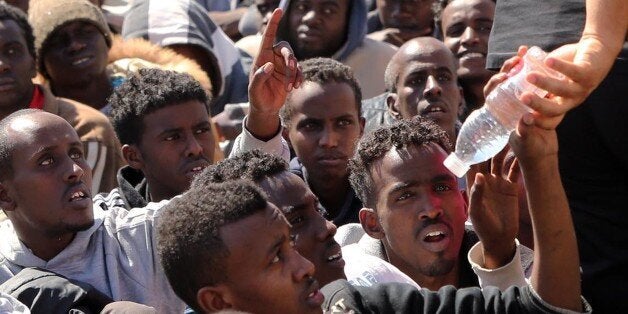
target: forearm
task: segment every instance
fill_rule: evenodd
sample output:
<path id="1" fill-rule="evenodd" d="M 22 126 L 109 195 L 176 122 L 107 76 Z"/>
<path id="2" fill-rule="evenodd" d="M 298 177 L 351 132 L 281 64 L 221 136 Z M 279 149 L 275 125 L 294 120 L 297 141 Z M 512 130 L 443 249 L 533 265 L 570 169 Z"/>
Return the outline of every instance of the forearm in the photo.
<path id="1" fill-rule="evenodd" d="M 558 160 L 556 155 L 548 155 L 542 160 L 534 160 L 530 162 L 521 161 L 521 166 L 527 190 L 530 213 L 534 230 L 534 240 L 535 248 L 534 267 L 531 279 L 532 285 L 544 301 L 555 306 L 580 311 L 582 305 L 580 297 L 581 292 L 580 287 L 579 260 L 575 232 L 566 196 L 560 178 L 558 167 Z"/>
<path id="2" fill-rule="evenodd" d="M 628 7 L 625 0 L 586 0 L 586 20 L 582 38 L 594 38 L 601 41 L 604 45 L 608 53 L 614 54 L 618 54 L 626 38 L 628 26 Z"/>

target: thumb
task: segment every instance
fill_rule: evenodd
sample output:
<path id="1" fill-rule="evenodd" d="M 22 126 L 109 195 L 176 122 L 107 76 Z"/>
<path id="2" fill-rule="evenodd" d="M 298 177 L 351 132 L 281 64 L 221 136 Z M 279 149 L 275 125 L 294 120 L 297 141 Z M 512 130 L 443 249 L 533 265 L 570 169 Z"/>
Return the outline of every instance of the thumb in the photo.
<path id="1" fill-rule="evenodd" d="M 254 72 L 250 82 L 251 88 L 251 90 L 256 90 L 262 87 L 265 82 L 269 79 L 271 78 L 273 70 L 274 70 L 274 64 L 270 62 L 267 62 Z"/>

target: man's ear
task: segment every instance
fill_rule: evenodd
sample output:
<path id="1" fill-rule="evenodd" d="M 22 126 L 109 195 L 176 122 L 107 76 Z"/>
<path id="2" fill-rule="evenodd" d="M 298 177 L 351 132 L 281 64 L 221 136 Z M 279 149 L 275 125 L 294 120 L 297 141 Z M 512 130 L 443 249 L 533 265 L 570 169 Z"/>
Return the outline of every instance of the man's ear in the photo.
<path id="1" fill-rule="evenodd" d="M 364 117 L 359 117 L 360 131 L 360 136 L 361 138 L 364 133 L 365 125 L 366 121 Z"/>
<path id="2" fill-rule="evenodd" d="M 461 189 L 460 192 L 464 201 L 465 205 L 464 207 L 465 209 L 465 220 L 468 220 L 469 216 L 469 198 L 468 189 Z"/>
<path id="3" fill-rule="evenodd" d="M 464 113 L 466 106 L 466 102 L 465 100 L 463 88 L 460 86 L 458 86 L 459 91 L 460 95 L 460 103 L 458 107 L 457 116 L 460 120 Z M 478 105 L 482 105 L 484 104 L 480 104 Z"/>
<path id="4" fill-rule="evenodd" d="M 400 120 L 401 118 L 401 114 L 398 108 L 398 95 L 395 93 L 391 92 L 387 95 L 386 99 L 386 103 L 388 108 L 388 112 L 396 119 Z"/>
<path id="5" fill-rule="evenodd" d="M 2 208 L 5 212 L 14 210 L 16 206 L 15 202 L 11 196 L 10 196 L 5 183 L 3 182 L 4 183 L 0 183 L 0 208 Z"/>
<path id="6" fill-rule="evenodd" d="M 386 235 L 381 227 L 377 213 L 373 209 L 369 208 L 362 208 L 359 213 L 359 219 L 362 226 L 366 233 L 373 238 L 377 239 L 381 239 Z"/>
<path id="7" fill-rule="evenodd" d="M 206 313 L 210 313 L 217 312 L 223 310 L 232 308 L 233 306 L 229 300 L 228 294 L 225 287 L 219 286 L 207 286 L 200 289 L 197 293 L 197 302 L 202 309 Z"/>
<path id="8" fill-rule="evenodd" d="M 289 136 L 289 131 L 287 127 L 283 127 L 282 125 L 282 136 L 287 143 L 289 147 L 289 148 L 293 149 Z"/>
<path id="9" fill-rule="evenodd" d="M 122 146 L 122 154 L 124 158 L 128 165 L 135 169 L 140 170 L 144 168 L 144 164 L 142 155 L 137 145 L 133 144 L 129 145 L 130 144 L 126 144 Z"/>

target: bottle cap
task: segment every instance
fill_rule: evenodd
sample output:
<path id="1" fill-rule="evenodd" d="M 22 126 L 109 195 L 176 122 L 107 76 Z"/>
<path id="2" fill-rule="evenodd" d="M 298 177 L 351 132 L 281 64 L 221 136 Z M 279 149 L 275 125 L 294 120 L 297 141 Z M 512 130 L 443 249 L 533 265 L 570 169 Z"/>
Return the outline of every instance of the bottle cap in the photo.
<path id="1" fill-rule="evenodd" d="M 462 178 L 467 172 L 470 168 L 469 166 L 468 166 L 453 153 L 451 153 L 443 162 L 444 166 L 448 168 L 453 174 L 460 178 Z"/>

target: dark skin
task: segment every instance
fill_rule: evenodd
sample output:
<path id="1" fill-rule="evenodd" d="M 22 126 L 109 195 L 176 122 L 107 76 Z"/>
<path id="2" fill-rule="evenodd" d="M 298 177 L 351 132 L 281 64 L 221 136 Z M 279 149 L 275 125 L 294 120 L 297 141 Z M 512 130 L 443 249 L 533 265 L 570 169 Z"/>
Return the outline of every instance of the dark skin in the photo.
<path id="1" fill-rule="evenodd" d="M 46 261 L 52 259 L 69 245 L 77 232 L 90 228 L 94 223 L 90 188 L 91 184 L 91 170 L 84 157 L 82 144 L 73 128 L 62 118 L 46 112 L 38 112 L 16 118 L 6 130 L 15 144 L 12 150 L 12 175 L 0 181 L 0 205 L 8 216 L 20 240 L 37 256 Z"/>
<path id="2" fill-rule="evenodd" d="M 27 45 L 22 31 L 16 22 L 11 20 L 0 20 L 0 119 L 1 119 L 20 109 L 27 108 L 32 98 L 34 87 L 32 79 L 36 74 L 36 69 L 34 57 L 28 52 Z"/>
<path id="3" fill-rule="evenodd" d="M 56 96 L 72 99 L 88 105 L 97 109 L 104 107 L 107 103 L 106 99 L 113 91 L 106 68 L 108 60 L 108 48 L 103 34 L 93 24 L 80 21 L 74 21 L 66 24 L 55 31 L 46 42 L 44 59 L 47 75 L 50 80 L 51 89 Z"/>

